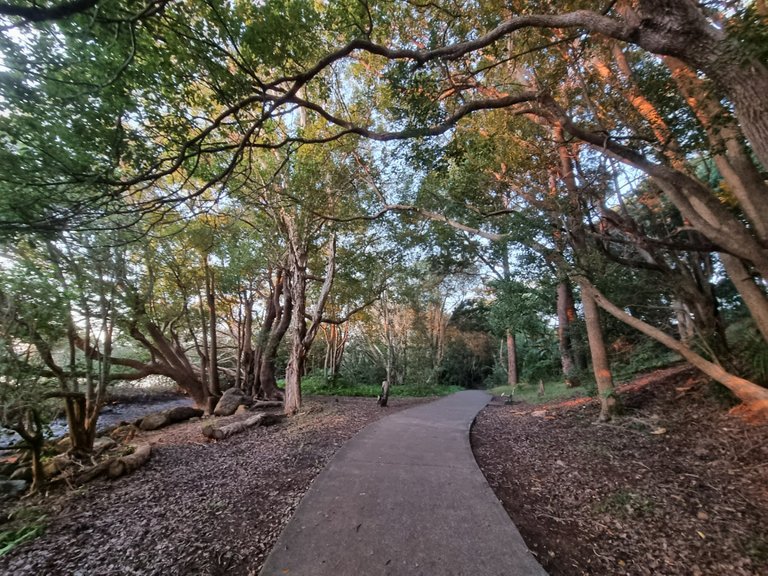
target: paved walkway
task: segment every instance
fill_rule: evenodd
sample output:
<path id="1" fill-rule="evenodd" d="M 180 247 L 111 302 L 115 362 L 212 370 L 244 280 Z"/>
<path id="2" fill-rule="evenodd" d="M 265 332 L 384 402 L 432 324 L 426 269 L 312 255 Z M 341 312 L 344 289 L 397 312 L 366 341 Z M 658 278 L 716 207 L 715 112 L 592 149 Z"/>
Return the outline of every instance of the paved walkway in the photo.
<path id="1" fill-rule="evenodd" d="M 436 401 L 391 415 L 367 427 L 342 447 L 314 482 L 265 563 L 260 576 L 542 576 L 546 574 L 527 549 L 517 530 L 491 490 L 475 461 L 469 443 L 469 428 L 476 414 L 491 398 L 481 391 L 464 391 Z"/>

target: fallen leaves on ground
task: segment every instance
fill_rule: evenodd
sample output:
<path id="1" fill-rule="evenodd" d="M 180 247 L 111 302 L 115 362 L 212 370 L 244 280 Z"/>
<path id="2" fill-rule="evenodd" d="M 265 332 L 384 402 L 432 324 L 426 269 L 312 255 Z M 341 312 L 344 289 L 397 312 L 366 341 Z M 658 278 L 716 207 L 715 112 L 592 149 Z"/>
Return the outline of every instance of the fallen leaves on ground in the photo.
<path id="1" fill-rule="evenodd" d="M 541 408 L 530 408 L 527 415 L 521 415 L 521 404 L 510 407 L 500 402 L 488 406 L 478 417 L 472 431 L 473 448 L 481 468 L 533 552 L 552 576 L 621 574 L 634 576 L 659 575 L 757 576 L 768 573 L 768 426 L 755 426 L 730 415 L 715 387 L 696 376 L 692 370 L 676 368 L 625 386 L 621 398 L 626 410 L 621 418 L 608 424 L 597 424 L 598 408 L 595 403 L 545 407 L 552 420 L 534 416 Z"/>
<path id="2" fill-rule="evenodd" d="M 45 534 L 0 558 L 0 573 L 22 576 L 232 575 L 256 575 L 275 541 L 311 482 L 337 449 L 368 422 L 425 400 L 390 399 L 391 408 L 380 409 L 373 398 L 317 398 L 306 401 L 303 413 L 279 425 L 267 428 L 257 427 L 220 442 L 207 442 L 201 432 L 201 422 L 190 422 L 139 435 L 142 440 L 153 443 L 153 456 L 147 465 L 131 476 L 114 481 L 97 481 L 81 489 L 59 493 L 35 503 L 47 509 L 50 521 Z M 218 420 L 226 423 L 238 417 Z"/>

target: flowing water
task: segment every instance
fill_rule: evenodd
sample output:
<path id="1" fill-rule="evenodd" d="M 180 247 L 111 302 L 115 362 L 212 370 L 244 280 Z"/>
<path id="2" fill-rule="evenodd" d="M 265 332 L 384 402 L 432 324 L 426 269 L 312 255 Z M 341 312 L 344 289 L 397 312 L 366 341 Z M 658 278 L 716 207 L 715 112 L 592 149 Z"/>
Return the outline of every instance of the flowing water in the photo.
<path id="1" fill-rule="evenodd" d="M 194 402 L 190 398 L 180 397 L 173 399 L 165 398 L 138 403 L 123 403 L 117 402 L 106 405 L 101 411 L 97 428 L 100 431 L 125 421 L 132 422 L 148 414 L 165 410 L 179 406 L 194 406 Z M 8 448 L 18 443 L 21 439 L 15 432 L 0 427 L 0 450 Z M 59 418 L 50 423 L 47 438 L 58 438 L 63 436 L 68 432 L 65 418 Z"/>

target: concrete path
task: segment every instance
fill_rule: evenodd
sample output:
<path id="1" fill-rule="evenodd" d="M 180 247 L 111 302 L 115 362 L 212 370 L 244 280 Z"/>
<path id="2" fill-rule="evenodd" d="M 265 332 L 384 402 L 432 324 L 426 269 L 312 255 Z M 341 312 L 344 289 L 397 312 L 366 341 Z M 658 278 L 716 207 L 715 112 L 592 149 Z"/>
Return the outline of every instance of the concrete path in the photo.
<path id="1" fill-rule="evenodd" d="M 464 391 L 436 401 L 391 415 L 367 427 L 342 447 L 313 483 L 262 569 L 261 576 L 546 576 L 545 572 L 533 558 L 476 464 L 469 444 L 469 427 L 477 413 L 491 398 L 481 391 Z"/>

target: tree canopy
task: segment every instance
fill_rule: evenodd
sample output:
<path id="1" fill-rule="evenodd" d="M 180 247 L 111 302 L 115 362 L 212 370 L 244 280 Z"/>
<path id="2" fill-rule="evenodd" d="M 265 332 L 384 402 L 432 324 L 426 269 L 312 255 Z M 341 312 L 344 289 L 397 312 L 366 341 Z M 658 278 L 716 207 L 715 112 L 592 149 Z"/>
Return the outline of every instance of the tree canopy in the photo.
<path id="1" fill-rule="evenodd" d="M 587 348 L 606 419 L 614 411 L 609 344 L 638 331 L 688 360 L 755 410 L 768 410 L 768 389 L 728 328 L 737 322 L 768 347 L 768 184 L 768 12 L 764 1 L 597 0 L 504 2 L 320 2 L 304 0 L 147 2 L 88 1 L 0 3 L 0 162 L 0 230 L 3 234 L 4 304 L 34 305 L 20 297 L 27 291 L 49 299 L 35 321 L 15 306 L 14 338 L 36 348 L 41 357 L 68 342 L 69 359 L 63 367 L 54 355 L 46 367 L 76 392 L 81 378 L 101 382 L 156 373 L 172 377 L 202 406 L 229 384 L 269 397 L 285 397 L 287 413 L 299 410 L 302 377 L 322 363 L 326 375 L 341 371 L 347 344 L 357 373 L 399 382 L 457 373 L 447 360 L 483 363 L 463 385 L 483 385 L 500 366 L 516 385 L 518 352 L 527 376 L 557 371 L 572 385 L 584 378 Z M 120 357 L 107 342 L 130 339 L 134 357 Z M 85 394 L 96 407 L 102 397 L 93 385 Z M 10 286 L 16 277 L 41 287 Z M 322 362 L 314 344 L 318 337 L 325 347 Z M 285 369 L 284 392 L 276 384 Z"/>

